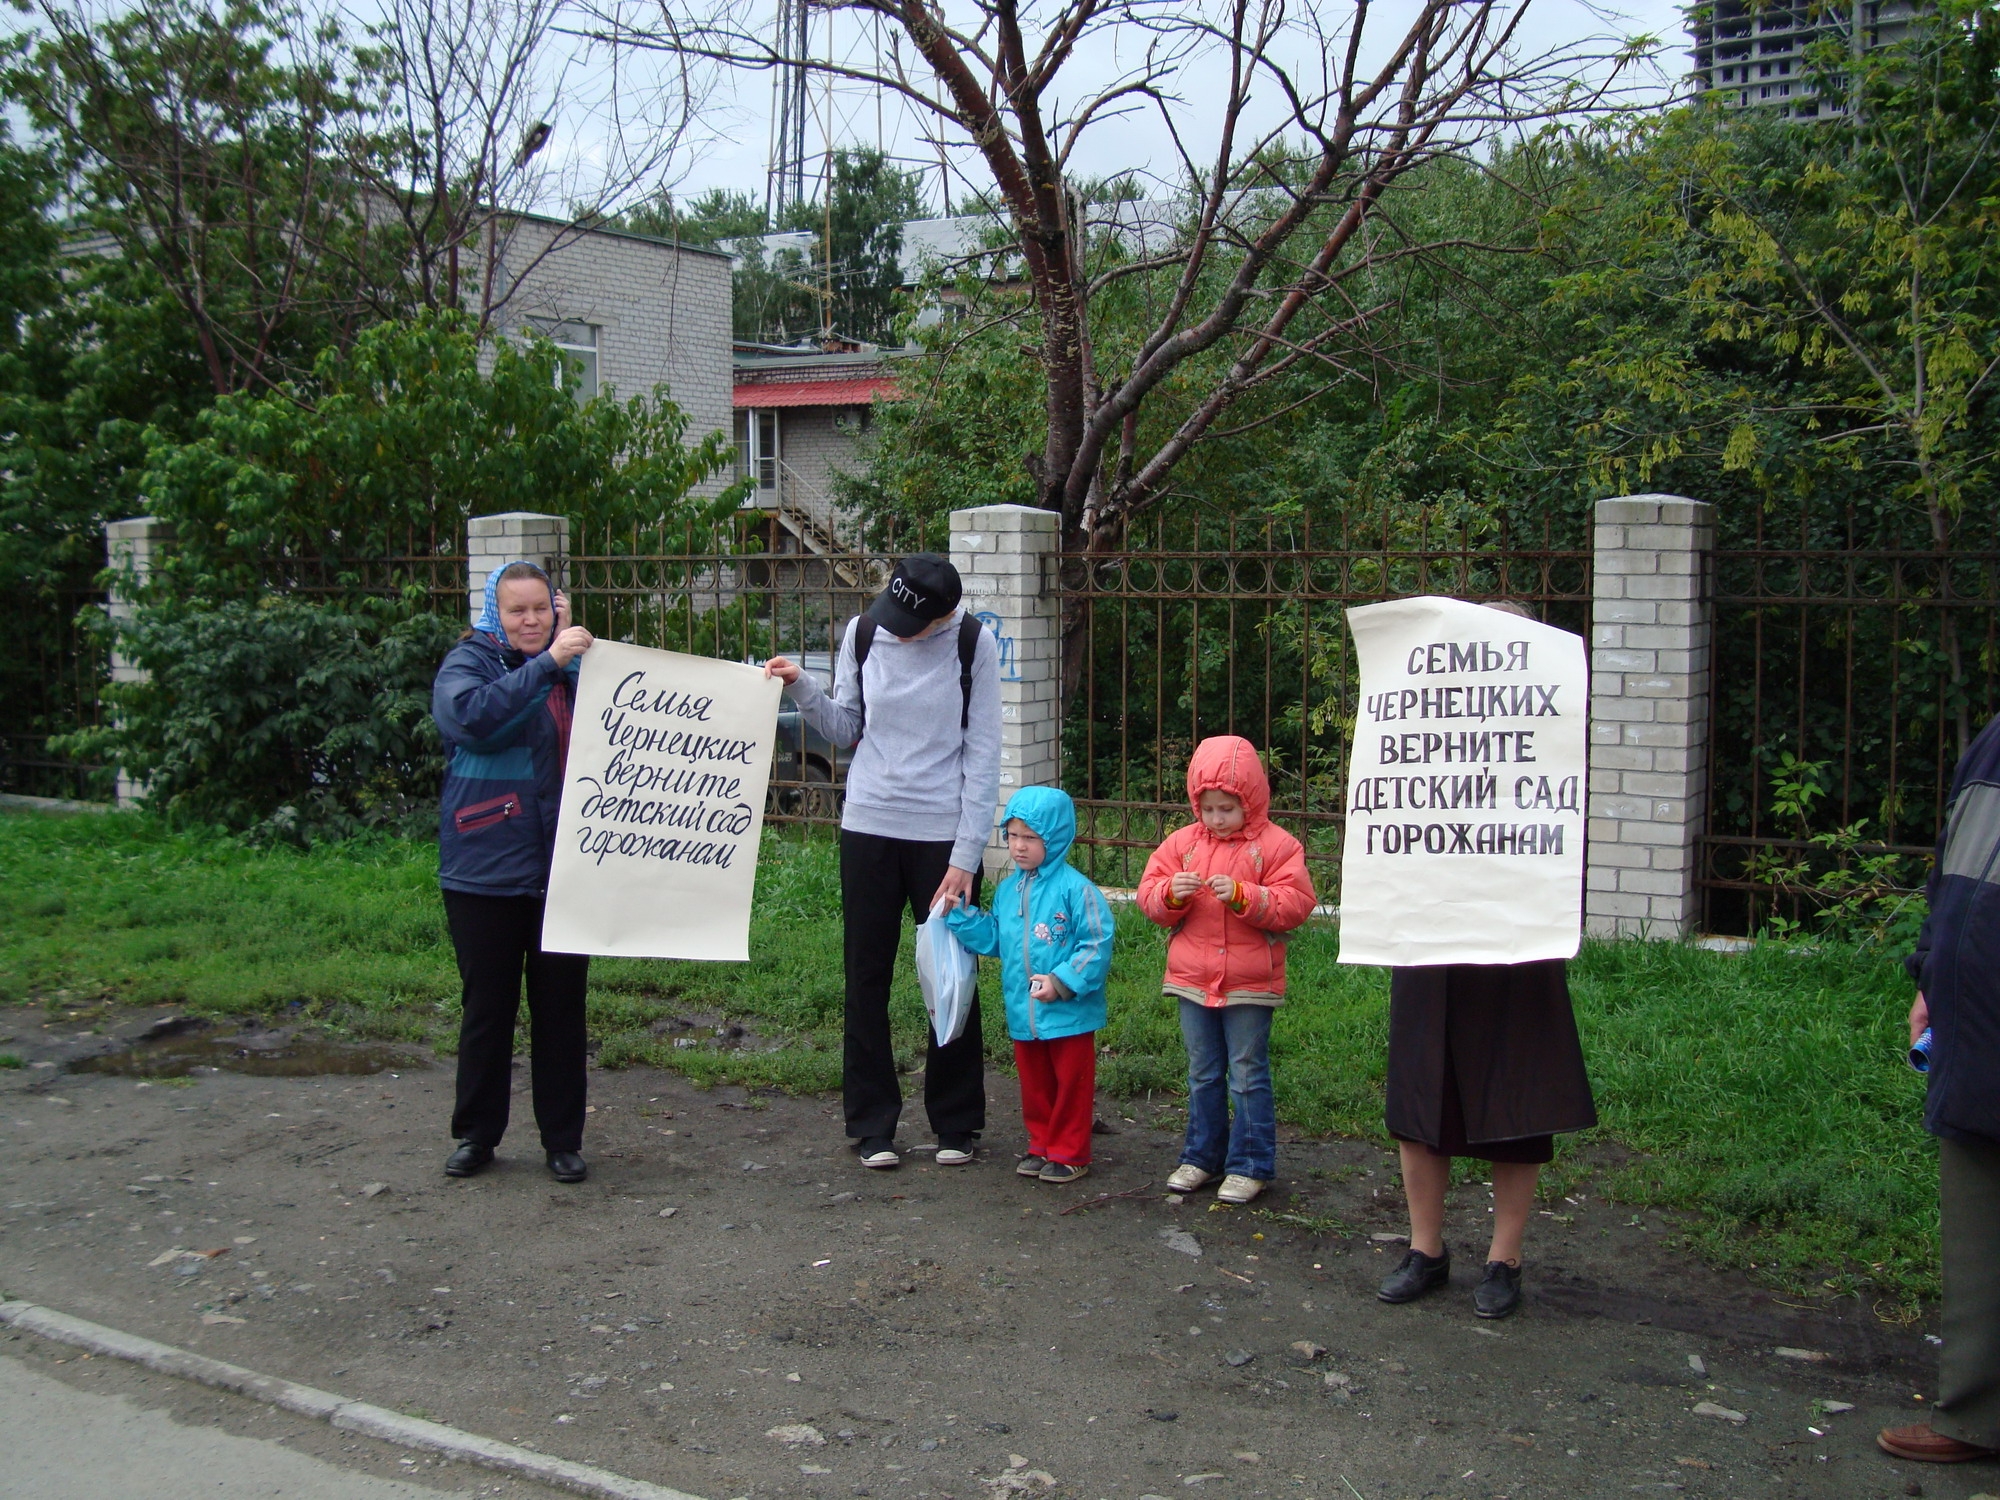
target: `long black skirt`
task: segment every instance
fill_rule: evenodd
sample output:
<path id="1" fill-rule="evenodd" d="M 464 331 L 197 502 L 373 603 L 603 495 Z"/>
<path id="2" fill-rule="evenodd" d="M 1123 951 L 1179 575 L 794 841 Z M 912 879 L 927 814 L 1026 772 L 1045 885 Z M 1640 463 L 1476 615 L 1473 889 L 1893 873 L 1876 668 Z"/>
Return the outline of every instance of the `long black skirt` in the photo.
<path id="1" fill-rule="evenodd" d="M 1552 1153 L 1554 1134 L 1593 1127 L 1597 1119 L 1561 959 L 1511 965 L 1457 964 L 1392 969 L 1389 1057 L 1385 1115 L 1390 1135 L 1446 1155 L 1465 1155 L 1505 1162 L 1546 1162 Z"/>

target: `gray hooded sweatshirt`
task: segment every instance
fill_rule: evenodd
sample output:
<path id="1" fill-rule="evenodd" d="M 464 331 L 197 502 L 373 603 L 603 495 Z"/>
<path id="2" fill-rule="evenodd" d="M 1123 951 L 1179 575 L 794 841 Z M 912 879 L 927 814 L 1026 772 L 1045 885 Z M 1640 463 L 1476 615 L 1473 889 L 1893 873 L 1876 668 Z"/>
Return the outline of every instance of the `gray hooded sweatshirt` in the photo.
<path id="1" fill-rule="evenodd" d="M 995 823 L 1000 774 L 1000 715 L 997 648 L 991 631 L 980 630 L 973 664 L 969 720 L 961 730 L 962 697 L 957 642 L 959 609 L 925 636 L 906 642 L 878 626 L 865 666 L 867 730 L 862 735 L 861 696 L 855 677 L 853 620 L 848 621 L 836 662 L 834 692 L 829 696 L 808 671 L 785 690 L 807 722 L 834 744 L 845 747 L 860 741 L 846 774 L 841 825 L 844 830 L 920 842 L 952 842 L 951 865 L 976 872 Z"/>

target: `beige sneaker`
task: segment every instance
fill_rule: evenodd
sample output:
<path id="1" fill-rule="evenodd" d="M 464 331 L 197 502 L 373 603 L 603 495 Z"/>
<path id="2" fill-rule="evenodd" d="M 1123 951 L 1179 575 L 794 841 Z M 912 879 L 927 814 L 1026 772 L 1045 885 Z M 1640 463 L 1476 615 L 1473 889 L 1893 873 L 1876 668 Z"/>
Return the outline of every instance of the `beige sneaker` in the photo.
<path id="1" fill-rule="evenodd" d="M 1254 1200 L 1265 1189 L 1265 1182 L 1251 1177 L 1235 1174 L 1226 1176 L 1217 1191 L 1217 1201 L 1235 1204 L 1246 1204 Z"/>
<path id="2" fill-rule="evenodd" d="M 1167 1189 L 1180 1193 L 1193 1192 L 1212 1180 L 1214 1174 L 1192 1164 L 1181 1163 L 1167 1179 Z"/>

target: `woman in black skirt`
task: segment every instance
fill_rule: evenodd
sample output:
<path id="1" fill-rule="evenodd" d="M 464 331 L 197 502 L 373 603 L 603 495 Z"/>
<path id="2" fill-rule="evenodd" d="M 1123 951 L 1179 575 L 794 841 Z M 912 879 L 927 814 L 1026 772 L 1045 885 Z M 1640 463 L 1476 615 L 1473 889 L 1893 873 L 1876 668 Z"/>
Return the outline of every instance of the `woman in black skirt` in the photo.
<path id="1" fill-rule="evenodd" d="M 1451 1258 L 1441 1236 L 1452 1158 L 1467 1155 L 1492 1162 L 1494 1224 L 1483 1277 L 1474 1294 L 1474 1309 L 1481 1318 L 1505 1318 L 1519 1305 L 1521 1240 L 1532 1208 L 1541 1165 L 1553 1159 L 1553 1134 L 1595 1126 L 1596 1115 L 1568 993 L 1564 960 L 1504 965 L 1457 964 L 1393 968 L 1386 1117 L 1389 1131 L 1397 1139 L 1411 1222 L 1410 1251 L 1377 1293 L 1385 1302 L 1407 1302 L 1447 1285 Z"/>
<path id="2" fill-rule="evenodd" d="M 1398 1144 L 1411 1223 L 1410 1250 L 1377 1292 L 1384 1302 L 1406 1303 L 1449 1284 L 1450 1256 L 1443 1239 L 1445 1200 L 1453 1157 L 1470 1156 L 1492 1163 L 1493 1231 L 1473 1308 L 1480 1318 L 1505 1318 L 1519 1306 L 1522 1242 L 1542 1165 L 1552 1160 L 1554 1134 L 1591 1128 L 1597 1119 L 1567 986 L 1565 960 L 1509 964 L 1454 964 L 1392 968 L 1386 1124 Z M 1527 616 L 1521 606 L 1503 603 L 1489 607 Z"/>

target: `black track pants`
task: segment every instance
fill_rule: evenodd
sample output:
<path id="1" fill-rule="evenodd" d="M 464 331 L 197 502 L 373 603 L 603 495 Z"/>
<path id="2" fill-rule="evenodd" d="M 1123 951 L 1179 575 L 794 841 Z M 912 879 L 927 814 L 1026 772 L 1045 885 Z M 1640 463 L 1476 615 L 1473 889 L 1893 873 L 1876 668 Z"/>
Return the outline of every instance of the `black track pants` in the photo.
<path id="1" fill-rule="evenodd" d="M 888 1012 L 891 981 L 908 911 L 918 923 L 927 918 L 929 903 L 949 868 L 952 843 L 903 840 L 842 830 L 841 865 L 846 993 L 843 1092 L 847 1135 L 857 1139 L 894 1136 L 903 1102 L 896 1074 Z M 981 1131 L 986 1121 L 980 1010 L 976 996 L 963 1033 L 951 1045 L 939 1049 L 926 1028 L 925 1103 L 931 1129 L 938 1135 Z M 977 901 L 981 880 L 975 872 L 973 898 Z"/>
<path id="2" fill-rule="evenodd" d="M 540 897 L 499 897 L 444 890 L 444 903 L 463 985 L 463 1011 L 458 1059 L 456 1103 L 451 1125 L 453 1137 L 497 1148 L 508 1125 L 515 1026 L 524 980 L 529 1008 L 533 1107 L 544 1151 L 576 1151 L 581 1149 L 587 1094 L 585 1001 L 589 956 L 542 952 L 540 943 L 544 903 Z"/>

